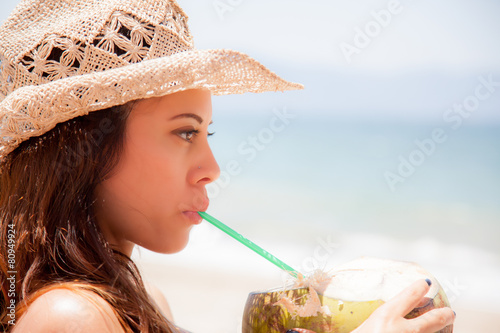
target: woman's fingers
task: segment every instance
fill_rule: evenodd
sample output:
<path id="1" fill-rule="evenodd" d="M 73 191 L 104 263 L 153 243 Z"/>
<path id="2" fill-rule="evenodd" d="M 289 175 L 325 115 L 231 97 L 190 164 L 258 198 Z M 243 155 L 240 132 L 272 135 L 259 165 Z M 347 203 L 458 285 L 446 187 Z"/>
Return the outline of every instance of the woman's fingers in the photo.
<path id="1" fill-rule="evenodd" d="M 455 315 L 451 308 L 446 307 L 446 308 L 433 309 L 416 318 L 408 320 L 412 327 L 414 327 L 416 331 L 431 332 L 435 332 L 440 330 L 454 323 Z"/>
<path id="2" fill-rule="evenodd" d="M 431 282 L 430 280 L 423 280 L 423 279 L 415 282 L 386 303 L 384 306 L 386 311 L 395 315 L 403 317 L 405 316 L 419 304 L 424 296 L 428 292 Z"/>

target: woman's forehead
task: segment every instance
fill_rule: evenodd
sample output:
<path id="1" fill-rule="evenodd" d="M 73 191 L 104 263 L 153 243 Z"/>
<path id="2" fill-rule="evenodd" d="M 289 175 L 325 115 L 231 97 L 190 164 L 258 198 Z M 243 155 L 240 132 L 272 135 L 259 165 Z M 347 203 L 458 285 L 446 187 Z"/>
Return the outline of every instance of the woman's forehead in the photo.
<path id="1" fill-rule="evenodd" d="M 154 115 L 164 117 L 168 120 L 174 120 L 182 118 L 191 118 L 200 123 L 211 120 L 212 105 L 211 100 L 211 95 L 210 91 L 203 89 L 191 89 L 163 96 L 140 100 L 134 106 L 131 114 Z"/>

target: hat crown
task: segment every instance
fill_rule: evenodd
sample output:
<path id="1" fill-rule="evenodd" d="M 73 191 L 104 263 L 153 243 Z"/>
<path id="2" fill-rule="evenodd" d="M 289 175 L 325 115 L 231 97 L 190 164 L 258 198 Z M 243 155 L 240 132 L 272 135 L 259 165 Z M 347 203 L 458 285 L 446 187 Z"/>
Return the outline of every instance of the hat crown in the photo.
<path id="1" fill-rule="evenodd" d="M 194 45 L 187 23 L 187 16 L 174 0 L 138 0 L 132 1 L 112 0 L 25 0 L 18 5 L 0 29 L 0 101 L 17 88 L 30 85 L 38 85 L 71 76 L 102 71 L 169 55 L 193 49 Z"/>

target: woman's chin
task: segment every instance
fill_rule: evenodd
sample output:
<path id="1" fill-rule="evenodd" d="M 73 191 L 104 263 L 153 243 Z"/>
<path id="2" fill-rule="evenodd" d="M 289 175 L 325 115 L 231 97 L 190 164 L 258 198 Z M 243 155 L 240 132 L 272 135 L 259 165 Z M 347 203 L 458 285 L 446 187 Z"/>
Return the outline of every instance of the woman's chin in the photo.
<path id="1" fill-rule="evenodd" d="M 172 254 L 177 253 L 183 250 L 187 246 L 189 239 L 189 233 L 187 233 L 184 237 L 179 236 L 169 241 L 168 236 L 164 241 L 160 241 L 154 244 L 148 244 L 148 246 L 142 246 L 149 250 L 157 253 L 168 254 Z"/>

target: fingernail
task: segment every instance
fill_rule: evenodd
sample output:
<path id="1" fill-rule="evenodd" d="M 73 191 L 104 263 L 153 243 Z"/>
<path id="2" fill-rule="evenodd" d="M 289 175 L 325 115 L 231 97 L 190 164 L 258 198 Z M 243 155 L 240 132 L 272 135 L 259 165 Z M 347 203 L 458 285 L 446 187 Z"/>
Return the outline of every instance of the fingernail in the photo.
<path id="1" fill-rule="evenodd" d="M 425 280 L 427 283 L 429 287 L 432 283 L 430 279 L 427 279 Z"/>

